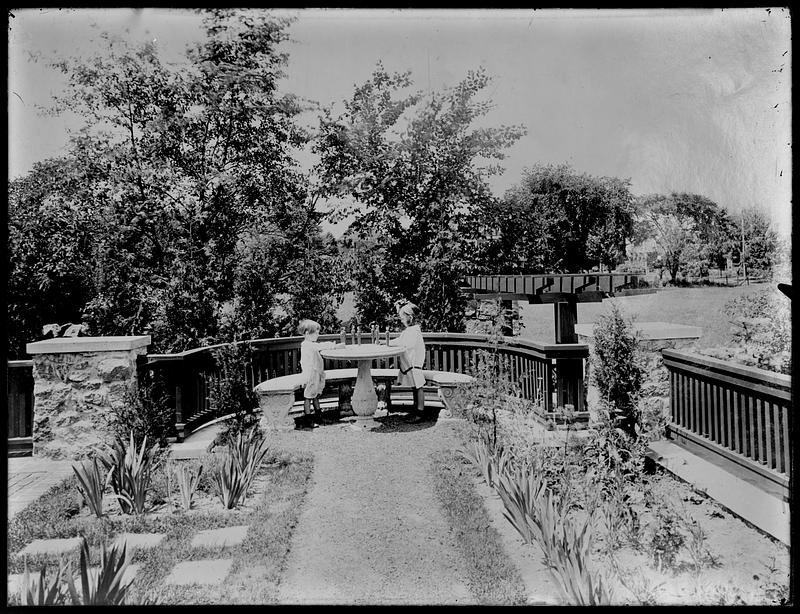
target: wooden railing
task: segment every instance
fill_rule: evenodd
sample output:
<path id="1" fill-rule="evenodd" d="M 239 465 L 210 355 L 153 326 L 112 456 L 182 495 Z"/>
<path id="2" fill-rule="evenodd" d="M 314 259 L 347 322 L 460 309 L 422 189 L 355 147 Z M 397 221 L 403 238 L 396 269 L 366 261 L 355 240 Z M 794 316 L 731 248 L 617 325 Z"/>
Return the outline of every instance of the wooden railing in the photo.
<path id="1" fill-rule="evenodd" d="M 33 360 L 15 360 L 7 362 L 7 388 L 8 448 L 9 454 L 25 454 L 30 452 L 32 448 L 33 406 Z"/>
<path id="2" fill-rule="evenodd" d="M 539 405 L 544 414 L 554 413 L 557 409 L 569 404 L 577 411 L 583 411 L 585 401 L 584 362 L 588 357 L 588 346 L 583 344 L 548 344 L 505 337 L 501 343 L 492 343 L 487 336 L 450 333 L 425 333 L 426 351 L 425 368 L 470 374 L 478 351 L 496 352 L 505 358 L 508 379 L 519 386 L 520 395 Z M 213 351 L 222 346 L 210 346 L 175 354 L 143 356 L 141 367 L 155 374 L 166 384 L 175 413 L 176 436 L 181 439 L 216 417 L 209 401 L 209 386 L 217 375 Z M 245 374 L 248 384 L 253 387 L 263 380 L 300 372 L 300 337 L 250 340 L 254 360 Z M 376 368 L 395 368 L 394 358 L 376 360 Z M 325 360 L 325 368 L 341 368 L 351 366 L 348 362 Z M 336 335 L 320 335 L 320 341 L 334 341 L 340 338 Z"/>
<path id="3" fill-rule="evenodd" d="M 498 343 L 493 343 L 487 336 L 449 333 L 425 333 L 426 351 L 425 368 L 471 374 L 479 351 L 495 352 L 501 357 L 508 380 L 517 385 L 520 396 L 535 403 L 543 414 L 556 414 L 559 408 L 570 405 L 578 412 L 585 410 L 584 362 L 588 357 L 588 346 L 583 344 L 550 344 L 505 337 Z M 218 375 L 213 352 L 220 345 L 194 349 L 180 353 L 141 356 L 139 366 L 142 374 L 149 373 L 165 392 L 175 415 L 175 434 L 180 440 L 203 425 L 219 417 L 212 409 L 209 399 L 209 387 Z M 8 361 L 8 412 L 10 449 L 31 450 L 33 419 L 33 394 L 32 361 Z M 263 380 L 300 372 L 300 337 L 250 340 L 254 359 L 245 374 L 248 384 L 253 387 Z M 376 368 L 396 368 L 393 358 L 375 360 Z M 325 360 L 325 368 L 344 368 L 352 365 L 345 361 Z M 321 341 L 339 340 L 338 335 L 321 335 Z"/>
<path id="4" fill-rule="evenodd" d="M 791 400 L 791 377 L 699 355 L 666 349 L 661 352 L 669 374 L 670 388 L 671 422 L 667 430 L 671 437 L 689 441 L 739 464 L 787 489 L 791 470 L 791 445 L 792 423 Z"/>

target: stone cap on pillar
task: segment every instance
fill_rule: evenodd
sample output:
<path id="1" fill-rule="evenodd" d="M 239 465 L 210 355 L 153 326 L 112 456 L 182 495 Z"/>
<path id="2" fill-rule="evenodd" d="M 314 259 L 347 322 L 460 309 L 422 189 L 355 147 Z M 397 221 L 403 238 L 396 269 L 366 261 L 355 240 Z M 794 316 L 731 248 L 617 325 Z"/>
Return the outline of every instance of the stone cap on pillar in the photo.
<path id="1" fill-rule="evenodd" d="M 663 322 L 633 322 L 633 329 L 639 333 L 642 344 L 642 348 L 651 351 L 670 347 L 675 348 L 690 347 L 702 334 L 702 327 Z M 579 341 L 590 343 L 594 337 L 594 323 L 582 323 L 575 326 Z"/>
<path id="2" fill-rule="evenodd" d="M 702 333 L 701 327 L 663 322 L 633 322 L 633 328 L 641 334 L 642 339 L 647 340 L 686 339 L 696 339 L 700 337 Z M 575 326 L 576 334 L 583 337 L 594 338 L 593 331 L 595 324 L 591 323 L 582 323 Z"/>
<path id="3" fill-rule="evenodd" d="M 93 352 L 128 351 L 149 345 L 151 341 L 151 335 L 140 335 L 136 336 L 107 336 L 85 337 L 67 337 L 48 339 L 26 344 L 26 350 L 28 354 L 86 353 Z"/>

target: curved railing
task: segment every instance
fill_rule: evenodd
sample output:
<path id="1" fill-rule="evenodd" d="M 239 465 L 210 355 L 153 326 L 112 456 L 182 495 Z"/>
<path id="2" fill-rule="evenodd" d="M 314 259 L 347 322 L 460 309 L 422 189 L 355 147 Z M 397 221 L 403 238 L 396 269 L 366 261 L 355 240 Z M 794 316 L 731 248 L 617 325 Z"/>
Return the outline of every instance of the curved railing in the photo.
<path id="1" fill-rule="evenodd" d="M 493 341 L 489 336 L 452 333 L 424 333 L 426 348 L 425 368 L 470 374 L 479 351 L 494 352 L 505 358 L 506 375 L 517 386 L 521 397 L 534 401 L 546 415 L 565 405 L 572 405 L 576 411 L 583 411 L 585 405 L 584 360 L 588 358 L 588 346 L 584 344 L 551 344 L 506 337 Z M 175 411 L 176 434 L 180 440 L 204 424 L 217 418 L 209 402 L 209 385 L 217 375 L 213 352 L 223 344 L 190 350 L 181 353 L 143 356 L 139 367 L 159 375 L 160 380 L 166 384 L 169 399 Z M 246 341 L 253 349 L 253 361 L 244 375 L 252 387 L 264 380 L 300 372 L 300 344 L 304 338 L 300 336 Z M 325 368 L 344 368 L 352 365 L 345 361 L 325 360 Z M 376 360 L 377 368 L 396 368 L 393 358 Z M 339 335 L 320 335 L 320 341 L 337 341 Z"/>

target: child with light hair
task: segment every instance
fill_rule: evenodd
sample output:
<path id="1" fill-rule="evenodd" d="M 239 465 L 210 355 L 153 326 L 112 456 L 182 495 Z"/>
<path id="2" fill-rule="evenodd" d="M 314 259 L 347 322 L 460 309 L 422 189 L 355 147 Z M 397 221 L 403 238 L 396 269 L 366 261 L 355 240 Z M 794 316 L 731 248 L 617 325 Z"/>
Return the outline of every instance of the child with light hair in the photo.
<path id="1" fill-rule="evenodd" d="M 388 345 L 404 347 L 406 351 L 398 357 L 400 372 L 398 385 L 411 387 L 413 391 L 413 409 L 406 420 L 411 423 L 418 423 L 424 420 L 424 389 L 425 380 L 423 369 L 426 353 L 425 345 L 421 329 L 418 323 L 419 315 L 419 308 L 413 303 L 406 301 L 396 301 L 394 305 L 404 329 L 397 338 L 389 341 Z"/>
<path id="2" fill-rule="evenodd" d="M 323 359 L 320 353 L 320 349 L 343 347 L 342 343 L 330 342 L 318 342 L 321 326 L 316 321 L 309 319 L 304 319 L 299 322 L 298 330 L 305 338 L 300 347 L 300 359 L 301 373 L 305 375 L 304 394 L 304 417 L 307 425 L 312 413 L 313 404 L 313 414 L 318 422 L 321 418 L 321 410 L 318 398 L 324 389 L 326 380 Z M 311 424 L 317 426 L 312 419 Z"/>

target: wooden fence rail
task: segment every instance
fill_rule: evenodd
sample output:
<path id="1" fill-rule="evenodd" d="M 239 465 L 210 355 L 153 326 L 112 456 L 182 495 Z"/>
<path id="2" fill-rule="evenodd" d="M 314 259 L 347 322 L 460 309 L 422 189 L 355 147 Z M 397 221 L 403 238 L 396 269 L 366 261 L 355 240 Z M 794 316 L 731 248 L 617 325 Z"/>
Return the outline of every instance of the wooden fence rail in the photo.
<path id="1" fill-rule="evenodd" d="M 9 455 L 28 454 L 32 448 L 33 402 L 33 360 L 15 360 L 7 362 L 7 408 L 8 430 L 7 437 Z"/>
<path id="2" fill-rule="evenodd" d="M 792 446 L 791 377 L 699 355 L 666 349 L 661 352 L 669 373 L 670 389 L 671 423 L 668 428 L 669 435 L 699 445 L 741 465 L 788 489 L 791 468 Z"/>
<path id="3" fill-rule="evenodd" d="M 584 363 L 589 353 L 586 344 L 551 344 L 504 337 L 500 343 L 493 343 L 487 336 L 450 333 L 425 333 L 426 351 L 425 368 L 470 374 L 480 351 L 499 354 L 507 379 L 517 387 L 520 396 L 537 404 L 545 416 L 568 404 L 579 412 L 585 409 Z M 218 375 L 213 353 L 219 345 L 200 348 L 174 354 L 148 355 L 140 357 L 139 371 L 151 374 L 167 394 L 167 401 L 174 412 L 174 434 L 180 440 L 207 423 L 219 417 L 210 404 L 209 391 Z M 245 373 L 248 384 L 253 387 L 263 380 L 300 372 L 300 337 L 249 340 L 253 351 L 253 362 Z M 32 361 L 15 361 L 8 363 L 9 383 L 8 401 L 9 413 L 9 437 L 25 437 L 30 446 L 33 417 L 33 396 Z M 346 361 L 325 360 L 325 368 L 344 368 L 352 365 Z M 395 368 L 394 358 L 376 360 L 376 368 Z M 339 340 L 337 335 L 321 335 L 321 341 Z"/>
<path id="4" fill-rule="evenodd" d="M 478 351 L 495 352 L 502 356 L 510 381 L 519 386 L 520 396 L 539 404 L 545 414 L 571 403 L 577 412 L 584 410 L 584 360 L 588 358 L 588 346 L 581 344 L 547 344 L 504 337 L 502 344 L 493 344 L 486 336 L 449 333 L 425 333 L 426 351 L 425 368 L 464 373 L 470 373 Z M 141 367 L 160 374 L 169 387 L 176 418 L 176 434 L 180 440 L 204 424 L 218 417 L 209 403 L 209 387 L 218 375 L 213 356 L 214 349 L 222 346 L 211 346 L 176 354 L 147 356 Z M 249 385 L 253 387 L 263 380 L 300 372 L 300 337 L 249 340 L 253 351 L 253 363 L 245 374 Z M 325 368 L 344 368 L 352 365 L 345 361 L 325 360 Z M 395 368 L 394 358 L 376 360 L 376 368 Z M 338 335 L 320 335 L 320 341 L 338 341 Z"/>

